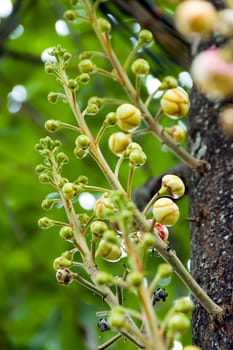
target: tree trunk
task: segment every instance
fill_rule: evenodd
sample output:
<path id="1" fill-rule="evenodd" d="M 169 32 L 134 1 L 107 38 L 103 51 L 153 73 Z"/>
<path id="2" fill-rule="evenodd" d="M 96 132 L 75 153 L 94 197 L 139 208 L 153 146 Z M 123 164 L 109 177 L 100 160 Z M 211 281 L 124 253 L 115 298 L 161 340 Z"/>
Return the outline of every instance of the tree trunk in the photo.
<path id="1" fill-rule="evenodd" d="M 210 102 L 194 89 L 191 99 L 191 106 L 189 122 L 189 151 L 196 157 L 207 161 L 207 170 L 203 175 L 193 172 L 191 178 L 190 189 L 191 233 L 191 263 L 193 276 L 214 301 L 226 309 L 226 313 L 222 322 L 218 322 L 209 316 L 200 304 L 196 303 L 196 307 L 193 316 L 193 342 L 204 350 L 227 350 L 233 349 L 233 329 L 232 296 L 233 266 L 232 259 L 233 243 L 233 138 L 225 137 L 218 122 L 218 118 L 224 104 Z"/>

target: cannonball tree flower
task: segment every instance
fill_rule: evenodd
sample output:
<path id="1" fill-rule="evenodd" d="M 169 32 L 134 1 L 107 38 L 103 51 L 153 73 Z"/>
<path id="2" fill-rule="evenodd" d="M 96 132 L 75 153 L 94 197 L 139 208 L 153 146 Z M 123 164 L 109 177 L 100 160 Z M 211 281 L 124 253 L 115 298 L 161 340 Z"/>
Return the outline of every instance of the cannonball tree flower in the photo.
<path id="1" fill-rule="evenodd" d="M 212 48 L 202 52 L 196 56 L 192 63 L 191 68 L 191 73 L 193 80 L 197 87 L 205 96 L 211 100 L 223 100 L 233 95 L 233 60 L 225 57 L 227 53 L 221 49 L 217 48 Z"/>
<path id="2" fill-rule="evenodd" d="M 189 1 L 185 1 L 178 5 L 175 15 L 175 23 L 178 31 L 188 38 L 193 39 L 196 35 L 203 36 L 210 34 L 214 28 L 215 23 L 217 16 L 217 12 L 214 6 L 209 2 L 201 0 L 191 0 Z"/>
<path id="3" fill-rule="evenodd" d="M 159 198 L 154 204 L 152 210 L 153 216 L 155 220 L 159 223 L 163 225 L 171 226 L 175 224 L 177 221 L 179 217 L 179 209 L 177 205 L 170 199 L 168 198 Z"/>

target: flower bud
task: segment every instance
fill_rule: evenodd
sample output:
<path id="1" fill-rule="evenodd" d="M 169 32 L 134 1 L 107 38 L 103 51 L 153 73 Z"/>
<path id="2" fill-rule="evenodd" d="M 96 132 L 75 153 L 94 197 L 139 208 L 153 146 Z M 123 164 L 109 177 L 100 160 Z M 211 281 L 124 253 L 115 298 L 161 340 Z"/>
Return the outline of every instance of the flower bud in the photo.
<path id="1" fill-rule="evenodd" d="M 68 156 L 63 152 L 59 152 L 56 156 L 56 158 L 58 165 L 60 165 L 67 164 L 69 160 Z"/>
<path id="2" fill-rule="evenodd" d="M 131 131 L 136 128 L 140 126 L 142 117 L 141 116 L 141 111 L 133 105 L 128 103 L 126 103 L 121 105 L 117 108 L 116 113 L 118 121 L 118 125 L 122 130 L 127 131 Z"/>
<path id="3" fill-rule="evenodd" d="M 110 149 L 113 153 L 117 155 L 121 155 L 126 149 L 129 144 L 130 144 L 131 140 L 131 136 L 122 132 L 115 132 L 117 133 L 113 133 L 109 138 L 108 144 Z"/>
<path id="4" fill-rule="evenodd" d="M 179 312 L 188 313 L 193 311 L 194 309 L 194 304 L 190 298 L 186 297 L 183 297 L 176 300 L 174 307 L 175 311 Z"/>
<path id="5" fill-rule="evenodd" d="M 44 172 L 40 174 L 39 177 L 38 176 L 40 182 L 43 183 L 50 183 L 50 177 L 48 173 Z"/>
<path id="6" fill-rule="evenodd" d="M 129 155 L 129 159 L 131 164 L 136 167 L 137 167 L 141 166 L 145 164 L 147 158 L 145 153 L 143 151 L 135 149 L 136 150 L 131 151 Z"/>
<path id="7" fill-rule="evenodd" d="M 143 245 L 147 248 L 150 248 L 154 246 L 155 240 L 155 236 L 151 233 L 147 232 L 149 233 L 144 233 L 142 237 L 142 241 Z"/>
<path id="8" fill-rule="evenodd" d="M 186 331 L 190 326 L 190 321 L 188 317 L 184 314 L 180 312 L 176 312 L 178 313 L 174 313 L 170 318 L 167 325 L 168 330 L 172 333 L 182 333 Z"/>
<path id="9" fill-rule="evenodd" d="M 169 128 L 165 128 L 165 130 L 172 138 L 176 143 L 180 143 L 185 140 L 186 136 L 186 130 L 184 126 L 177 124 L 179 125 L 174 125 L 174 126 Z"/>
<path id="10" fill-rule="evenodd" d="M 159 90 L 164 90 L 176 88 L 178 84 L 176 79 L 172 76 L 166 76 L 162 81 L 161 85 L 159 86 Z"/>
<path id="11" fill-rule="evenodd" d="M 109 112 L 106 116 L 104 121 L 104 125 L 108 127 L 113 126 L 117 123 L 117 119 L 116 114 L 115 112 Z"/>
<path id="12" fill-rule="evenodd" d="M 59 120 L 55 120 L 51 119 L 52 120 L 47 120 L 45 123 L 45 129 L 50 132 L 55 132 L 61 128 L 62 124 Z"/>
<path id="13" fill-rule="evenodd" d="M 113 203 L 111 203 L 110 199 L 107 197 L 102 196 L 102 197 L 97 200 L 95 204 L 95 208 L 94 209 L 96 217 L 100 219 L 105 219 L 109 216 L 107 215 L 113 215 L 115 211 L 115 207 L 114 207 Z"/>
<path id="14" fill-rule="evenodd" d="M 65 198 L 69 200 L 73 199 L 77 194 L 77 190 L 76 186 L 72 183 L 68 182 L 67 183 L 66 182 L 62 188 L 62 191 Z"/>
<path id="15" fill-rule="evenodd" d="M 183 89 L 179 88 L 176 88 L 172 89 L 168 89 L 163 96 L 161 100 L 161 106 L 164 113 L 169 117 L 173 119 L 176 119 L 184 117 L 188 113 L 189 107 L 189 99 L 188 95 Z"/>
<path id="16" fill-rule="evenodd" d="M 130 284 L 130 286 L 137 288 L 139 288 L 143 281 L 143 275 L 140 273 L 136 271 L 135 273 L 134 271 L 129 273 L 128 273 L 126 281 Z"/>
<path id="17" fill-rule="evenodd" d="M 91 224 L 90 229 L 90 230 L 92 234 L 93 235 L 97 238 L 102 238 L 105 231 L 106 232 L 108 230 L 108 226 L 105 222 L 101 221 L 97 220 L 99 221 L 95 221 Z"/>
<path id="18" fill-rule="evenodd" d="M 90 141 L 89 137 L 83 134 L 81 135 L 80 135 L 76 138 L 75 143 L 76 146 L 81 149 L 84 150 L 88 149 L 90 145 Z"/>
<path id="19" fill-rule="evenodd" d="M 148 62 L 144 59 L 138 58 L 140 59 L 135 60 L 133 63 L 131 68 L 133 73 L 136 75 L 141 76 L 149 73 L 150 69 L 150 66 Z"/>
<path id="20" fill-rule="evenodd" d="M 73 264 L 73 262 L 65 257 L 63 256 L 59 256 L 61 257 L 56 258 L 53 263 L 53 266 L 55 270 L 66 268 L 68 268 L 72 266 Z"/>
<path id="21" fill-rule="evenodd" d="M 59 284 L 63 285 L 67 285 L 71 283 L 73 281 L 74 277 L 74 275 L 69 269 L 65 268 L 66 269 L 58 269 L 56 273 L 56 278 Z"/>
<path id="22" fill-rule="evenodd" d="M 104 103 L 104 99 L 97 96 L 93 96 L 88 99 L 88 104 L 91 105 L 93 104 L 98 106 L 100 108 Z"/>
<path id="23" fill-rule="evenodd" d="M 169 264 L 163 263 L 162 263 L 158 265 L 157 274 L 159 275 L 160 279 L 165 279 L 170 278 L 170 277 L 172 273 L 172 268 Z"/>
<path id="24" fill-rule="evenodd" d="M 64 226 L 60 229 L 59 234 L 62 239 L 72 241 L 74 236 L 73 229 L 71 226 Z"/>
<path id="25" fill-rule="evenodd" d="M 163 195 L 167 195 L 172 197 L 173 198 L 179 198 L 183 196 L 185 191 L 185 187 L 183 182 L 178 176 L 170 174 L 169 174 L 162 177 L 162 186 L 159 192 Z"/>
<path id="26" fill-rule="evenodd" d="M 69 79 L 67 84 L 68 88 L 72 90 L 73 91 L 77 90 L 78 86 L 77 80 L 73 79 Z"/>
<path id="27" fill-rule="evenodd" d="M 153 33 L 152 35 L 151 31 L 144 29 L 140 31 L 139 34 L 139 42 L 142 44 L 146 44 L 150 43 L 153 39 Z"/>
<path id="28" fill-rule="evenodd" d="M 112 307 L 110 314 L 108 318 L 108 321 L 110 328 L 121 328 L 124 326 L 125 322 L 125 317 L 123 308 L 119 306 L 114 306 L 116 307 Z"/>
<path id="29" fill-rule="evenodd" d="M 210 3 L 206 1 L 198 0 L 189 0 L 182 3 L 178 5 L 175 15 L 175 21 L 177 29 L 185 36 L 191 39 L 195 38 L 196 35 L 205 36 L 209 34 L 214 28 L 215 23 L 217 16 L 217 12 L 214 6 Z"/>
<path id="30" fill-rule="evenodd" d="M 86 111 L 85 111 L 87 115 L 96 115 L 98 113 L 99 109 L 98 105 L 93 103 L 92 104 L 88 104 L 86 108 Z"/>
<path id="31" fill-rule="evenodd" d="M 90 75 L 87 73 L 83 73 L 78 76 L 78 81 L 82 83 L 83 84 L 87 84 L 90 80 Z"/>
<path id="32" fill-rule="evenodd" d="M 85 149 L 85 150 L 78 147 L 75 147 L 73 152 L 75 157 L 79 159 L 81 159 L 85 158 L 88 154 L 88 149 Z"/>
<path id="33" fill-rule="evenodd" d="M 78 65 L 80 72 L 81 73 L 89 73 L 93 72 L 95 67 L 94 66 L 93 62 L 89 59 L 84 59 L 80 61 Z"/>
<path id="34" fill-rule="evenodd" d="M 104 259 L 111 262 L 120 260 L 120 259 L 122 256 L 122 250 L 119 246 L 115 244 L 102 239 L 99 244 L 98 248 L 96 252 L 96 256 L 100 256 Z"/>
<path id="35" fill-rule="evenodd" d="M 97 274 L 96 278 L 96 282 L 100 285 L 109 285 L 113 283 L 114 282 L 114 278 L 112 274 L 102 271 L 101 271 Z"/>
<path id="36" fill-rule="evenodd" d="M 74 21 L 77 17 L 77 16 L 76 12 L 75 12 L 71 10 L 67 10 L 64 14 L 64 18 L 68 21 Z"/>
<path id="37" fill-rule="evenodd" d="M 112 28 L 110 22 L 103 18 L 99 18 L 98 21 L 98 25 L 100 32 L 104 33 L 108 33 L 110 32 Z"/>
<path id="38" fill-rule="evenodd" d="M 38 222 L 38 226 L 42 229 L 47 229 L 54 226 L 54 221 L 46 217 L 43 217 L 39 219 Z"/>
<path id="39" fill-rule="evenodd" d="M 166 226 L 161 224 L 157 222 L 156 224 L 155 222 L 155 226 L 154 226 L 160 237 L 164 242 L 167 242 L 169 236 L 169 232 L 167 227 Z"/>
<path id="40" fill-rule="evenodd" d="M 179 217 L 179 209 L 178 207 L 171 199 L 167 198 L 159 198 L 154 204 L 152 209 L 153 215 L 156 221 L 164 225 L 170 226 L 174 225 L 177 221 Z"/>
<path id="41" fill-rule="evenodd" d="M 47 211 L 51 209 L 52 209 L 53 205 L 54 207 L 55 201 L 52 199 L 46 199 L 44 200 L 43 200 L 41 205 L 43 209 Z"/>
<path id="42" fill-rule="evenodd" d="M 198 54 L 193 61 L 191 67 L 191 74 L 194 81 L 197 87 L 205 96 L 211 100 L 223 100 L 233 95 L 233 62 L 228 60 L 224 58 L 224 51 L 218 48 L 212 48 Z"/>
<path id="43" fill-rule="evenodd" d="M 47 169 L 45 165 L 41 164 L 38 164 L 35 169 L 37 174 L 39 174 L 46 170 Z"/>
<path id="44" fill-rule="evenodd" d="M 221 112 L 219 118 L 219 122 L 222 129 L 224 135 L 228 137 L 232 137 L 233 135 L 233 105 L 229 105 L 231 106 L 226 106 Z"/>
<path id="45" fill-rule="evenodd" d="M 54 92 L 50 92 L 48 95 L 48 101 L 51 103 L 55 104 L 57 102 L 60 95 L 59 94 Z"/>
<path id="46" fill-rule="evenodd" d="M 55 64 L 48 61 L 46 61 L 45 64 L 45 72 L 49 74 L 55 74 L 56 72 L 56 66 Z"/>

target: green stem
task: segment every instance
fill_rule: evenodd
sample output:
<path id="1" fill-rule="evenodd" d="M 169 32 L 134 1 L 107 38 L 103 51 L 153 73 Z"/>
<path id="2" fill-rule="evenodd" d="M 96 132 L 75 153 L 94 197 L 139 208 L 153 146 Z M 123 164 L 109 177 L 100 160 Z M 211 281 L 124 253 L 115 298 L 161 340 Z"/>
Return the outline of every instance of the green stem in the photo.
<path id="1" fill-rule="evenodd" d="M 146 216 L 151 207 L 154 203 L 160 196 L 159 192 L 157 192 L 151 199 L 147 204 L 143 211 L 143 214 Z"/>
<path id="2" fill-rule="evenodd" d="M 108 340 L 104 343 L 97 347 L 97 350 L 104 350 L 111 346 L 113 344 L 121 338 L 122 338 L 122 334 L 120 333 L 118 333 L 118 334 Z"/>
<path id="3" fill-rule="evenodd" d="M 152 94 L 150 94 L 145 102 L 146 109 L 147 108 L 148 108 L 155 94 L 159 91 L 159 87 L 155 89 Z"/>
<path id="4" fill-rule="evenodd" d="M 139 44 L 139 41 L 130 52 L 124 64 L 123 63 L 123 67 L 125 71 L 127 70 L 129 65 L 136 54 L 138 49 L 141 47 L 141 44 Z"/>
<path id="5" fill-rule="evenodd" d="M 106 296 L 106 294 L 101 290 L 102 289 L 95 286 L 95 285 L 88 281 L 78 274 L 76 274 L 74 278 L 77 281 L 81 284 L 95 293 L 103 297 L 104 299 Z"/>
<path id="6" fill-rule="evenodd" d="M 128 176 L 127 191 L 127 196 L 130 200 L 131 199 L 132 189 L 134 175 L 135 171 L 135 167 L 130 164 L 129 165 L 129 172 Z"/>

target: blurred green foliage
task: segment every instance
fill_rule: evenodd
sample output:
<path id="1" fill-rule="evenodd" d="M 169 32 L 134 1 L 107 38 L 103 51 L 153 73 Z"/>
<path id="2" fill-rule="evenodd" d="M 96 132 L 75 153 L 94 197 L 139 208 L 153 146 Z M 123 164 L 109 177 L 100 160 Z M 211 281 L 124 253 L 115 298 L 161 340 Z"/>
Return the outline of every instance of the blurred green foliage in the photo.
<path id="1" fill-rule="evenodd" d="M 39 204 L 51 190 L 48 186 L 40 184 L 34 169 L 41 160 L 39 156 L 33 149 L 38 139 L 47 135 L 43 127 L 45 120 L 50 118 L 59 119 L 66 122 L 74 122 L 69 107 L 61 102 L 55 105 L 50 105 L 47 100 L 48 91 L 61 91 L 54 78 L 45 74 L 41 57 L 42 51 L 59 43 L 74 54 L 69 75 L 74 77 L 78 74 L 77 65 L 77 56 L 85 49 L 99 49 L 98 43 L 87 25 L 82 23 L 78 26 L 69 24 L 70 36 L 59 36 L 55 30 L 55 22 L 63 17 L 63 12 L 69 6 L 69 1 L 27 1 L 15 2 L 20 5 L 15 14 L 1 20 L 0 85 L 0 209 L 1 235 L 0 256 L 1 266 L 0 291 L 0 350 L 26 350 L 33 349 L 42 350 L 95 349 L 98 343 L 109 337 L 108 333 L 101 334 L 97 329 L 96 311 L 106 309 L 103 301 L 76 283 L 64 288 L 56 283 L 52 261 L 70 246 L 61 240 L 56 229 L 41 231 L 37 225 L 38 218 L 45 215 Z M 135 181 L 136 188 L 151 176 L 155 176 L 174 165 L 178 161 L 171 153 L 159 144 L 151 135 L 137 137 L 137 141 L 141 143 L 148 157 L 147 165 L 137 170 Z M 105 180 L 99 171 L 95 170 L 95 164 L 88 158 L 82 161 L 73 158 L 72 149 L 76 135 L 71 131 L 61 131 L 56 136 L 63 142 L 64 150 L 70 155 L 70 164 L 65 167 L 65 176 L 73 180 L 82 174 L 90 177 L 90 183 L 104 186 Z M 188 213 L 188 198 L 179 201 L 181 212 L 179 223 L 171 231 L 170 236 L 171 246 L 175 247 L 186 265 L 189 255 L 189 233 L 187 219 Z M 122 98 L 126 98 L 118 85 L 107 79 L 92 76 L 91 83 L 79 91 L 79 103 L 84 106 L 89 97 L 95 95 Z M 169 294 L 167 303 L 158 306 L 159 314 L 162 318 L 176 298 L 188 292 L 174 275 L 171 284 L 167 287 Z M 131 49 L 131 44 L 116 26 L 113 32 L 113 45 L 123 61 Z M 27 90 L 27 99 L 21 104 L 14 100 L 10 94 L 16 85 L 21 85 Z M 103 108 L 98 117 L 90 117 L 90 124 L 95 134 L 104 116 L 111 108 Z M 106 147 L 108 131 L 101 142 L 104 149 L 105 154 L 112 166 L 117 160 Z M 152 275 L 160 260 L 155 253 L 150 256 L 148 269 Z M 64 219 L 62 208 L 52 210 L 51 217 Z M 113 347 L 119 350 L 123 343 L 125 349 L 133 348 L 128 342 L 120 341 Z M 123 165 L 121 176 L 122 180 L 126 178 L 127 166 Z M 112 264 L 105 262 L 104 267 L 112 271 Z M 23 34 L 17 37 L 17 32 L 23 27 Z M 151 60 L 151 65 L 156 72 L 156 64 Z M 122 262 L 113 268 L 116 273 Z M 190 335 L 186 335 L 186 341 L 190 340 Z M 174 73 L 170 70 L 163 75 Z"/>

